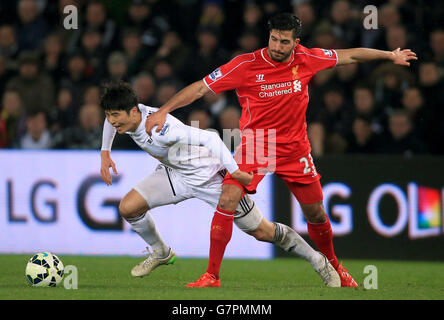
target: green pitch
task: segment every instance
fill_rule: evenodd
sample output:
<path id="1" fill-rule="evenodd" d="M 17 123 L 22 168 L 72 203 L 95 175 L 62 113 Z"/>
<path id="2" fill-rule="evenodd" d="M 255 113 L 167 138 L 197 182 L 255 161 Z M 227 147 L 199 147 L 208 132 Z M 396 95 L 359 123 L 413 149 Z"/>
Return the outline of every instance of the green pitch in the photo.
<path id="1" fill-rule="evenodd" d="M 130 276 L 130 269 L 142 259 L 131 257 L 95 257 L 59 255 L 64 265 L 74 265 L 78 271 L 78 290 L 66 290 L 63 285 L 55 288 L 40 288 L 30 287 L 24 273 L 27 261 L 31 255 L 0 255 L 0 264 L 2 268 L 0 275 L 0 299 L 118 299 L 205 300 L 254 299 L 258 300 L 341 299 L 358 299 L 362 300 L 375 299 L 389 300 L 394 299 L 444 299 L 444 262 L 421 262 L 362 260 L 344 260 L 344 264 L 359 284 L 360 288 L 326 288 L 308 263 L 300 259 L 248 260 L 225 260 L 222 265 L 222 288 L 185 288 L 186 284 L 197 279 L 206 270 L 207 260 L 178 258 L 174 265 L 162 266 L 145 278 L 134 278 Z M 364 272 L 365 265 L 374 265 L 377 269 L 377 289 L 365 289 L 363 285 L 365 277 L 370 274 Z"/>

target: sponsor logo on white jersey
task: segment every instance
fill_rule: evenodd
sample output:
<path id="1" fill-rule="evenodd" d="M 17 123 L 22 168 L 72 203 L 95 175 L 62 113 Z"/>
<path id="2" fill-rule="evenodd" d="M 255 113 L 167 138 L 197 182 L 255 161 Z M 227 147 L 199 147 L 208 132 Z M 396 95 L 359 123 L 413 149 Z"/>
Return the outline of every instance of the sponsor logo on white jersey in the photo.
<path id="1" fill-rule="evenodd" d="M 160 136 L 164 136 L 165 135 L 169 128 L 169 124 L 164 124 L 164 125 L 162 129 L 159 134 Z"/>

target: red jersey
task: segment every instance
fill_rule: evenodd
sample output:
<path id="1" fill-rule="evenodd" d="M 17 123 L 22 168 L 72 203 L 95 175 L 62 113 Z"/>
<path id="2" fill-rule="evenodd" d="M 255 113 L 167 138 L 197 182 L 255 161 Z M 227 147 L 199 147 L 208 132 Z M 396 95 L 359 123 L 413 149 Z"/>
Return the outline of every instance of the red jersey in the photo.
<path id="1" fill-rule="evenodd" d="M 278 155 L 289 154 L 296 156 L 309 153 L 311 149 L 307 135 L 306 112 L 309 99 L 308 90 L 308 84 L 310 80 L 318 71 L 335 66 L 337 62 L 337 51 L 317 48 L 309 49 L 299 44 L 295 48 L 288 62 L 277 62 L 269 58 L 266 47 L 251 53 L 239 55 L 226 64 L 218 68 L 203 79 L 208 88 L 215 93 L 235 89 L 242 110 L 242 114 L 238 125 L 244 136 L 245 132 L 254 132 L 256 139 L 262 134 L 267 141 L 267 129 L 274 129 L 276 136 L 276 150 Z"/>

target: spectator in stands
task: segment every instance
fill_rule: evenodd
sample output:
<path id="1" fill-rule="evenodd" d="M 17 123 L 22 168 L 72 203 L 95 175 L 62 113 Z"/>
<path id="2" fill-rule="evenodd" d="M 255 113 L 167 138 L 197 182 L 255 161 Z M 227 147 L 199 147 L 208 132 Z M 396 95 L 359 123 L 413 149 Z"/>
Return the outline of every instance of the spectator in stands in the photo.
<path id="1" fill-rule="evenodd" d="M 342 48 L 353 47 L 360 47 L 360 40 L 359 33 L 361 26 L 360 22 L 356 19 L 350 4 L 348 0 L 337 0 L 332 3 L 330 14 L 330 21 L 333 33 L 338 42 L 338 47 Z"/>
<path id="2" fill-rule="evenodd" d="M 402 103 L 403 108 L 407 113 L 412 123 L 414 134 L 420 139 L 426 143 L 428 142 L 429 133 L 429 124 L 433 115 L 429 113 L 429 111 L 424 104 L 424 99 L 422 94 L 418 87 L 409 87 L 403 92 Z"/>
<path id="3" fill-rule="evenodd" d="M 345 96 L 350 99 L 353 94 L 353 89 L 356 84 L 361 80 L 359 69 L 359 64 L 348 64 L 346 65 L 342 65 L 335 68 L 335 72 L 333 82 L 340 86 L 343 91 Z"/>
<path id="4" fill-rule="evenodd" d="M 107 72 L 109 81 L 119 81 L 121 80 L 127 82 L 129 81 L 128 72 L 128 67 L 126 59 L 123 53 L 119 52 L 120 51 L 115 51 L 108 57 L 108 61 L 107 66 L 108 67 Z"/>
<path id="5" fill-rule="evenodd" d="M 444 117 L 444 79 L 438 68 L 436 63 L 433 61 L 425 61 L 420 63 L 419 68 L 419 88 L 422 96 L 425 102 L 425 108 L 427 109 L 430 116 L 428 122 L 428 131 L 430 134 L 428 140 L 432 145 L 430 150 L 435 153 L 440 152 L 444 153 L 444 144 L 441 142 L 444 141 L 444 127 L 442 124 Z"/>
<path id="6" fill-rule="evenodd" d="M 217 94 L 211 92 L 206 94 L 203 97 L 203 102 L 206 107 L 210 112 L 212 116 L 213 117 L 217 117 L 220 113 L 229 103 L 230 102 L 227 96 L 227 92 L 224 92 Z"/>
<path id="7" fill-rule="evenodd" d="M 191 56 L 187 63 L 188 66 L 186 76 L 187 77 L 186 82 L 191 82 L 191 80 L 202 78 L 211 72 L 217 67 L 228 62 L 230 55 L 221 45 L 220 36 L 220 30 L 219 30 L 212 26 L 201 26 L 198 30 L 197 36 L 198 44 L 198 50 Z"/>
<path id="8" fill-rule="evenodd" d="M 175 82 L 180 83 L 180 80 L 175 72 L 171 63 L 168 59 L 164 58 L 158 58 L 157 60 L 153 61 L 153 64 L 152 69 L 148 69 L 148 71 L 152 73 L 157 84 L 161 84 L 165 82 Z"/>
<path id="9" fill-rule="evenodd" d="M 100 105 L 100 88 L 96 85 L 90 85 L 92 86 L 88 86 L 84 93 L 83 98 L 83 103 L 81 104 L 91 104 Z"/>
<path id="10" fill-rule="evenodd" d="M 267 36 L 261 39 L 261 43 L 265 43 L 268 38 L 268 34 L 266 29 L 265 16 L 262 8 L 258 2 L 252 1 L 246 1 L 243 11 L 242 18 L 242 24 L 240 30 L 252 29 L 257 30 L 262 37 Z"/>
<path id="11" fill-rule="evenodd" d="M 444 71 L 444 28 L 438 28 L 440 29 L 435 29 L 430 35 L 430 46 L 432 50 L 432 55 L 433 59 L 442 70 Z"/>
<path id="12" fill-rule="evenodd" d="M 85 90 L 91 83 L 86 73 L 86 69 L 87 65 L 84 56 L 79 52 L 75 52 L 68 57 L 67 64 L 67 75 L 64 76 L 61 81 L 61 86 L 68 88 L 71 90 L 73 98 L 73 105 L 76 111 L 79 109 L 82 102 L 82 98 Z"/>
<path id="13" fill-rule="evenodd" d="M 389 117 L 389 132 L 381 141 L 378 148 L 378 151 L 385 154 L 398 154 L 408 156 L 415 154 L 422 154 L 426 152 L 426 148 L 425 143 L 418 138 L 414 133 L 414 128 L 408 114 L 405 110 L 400 109 L 392 112 Z"/>
<path id="14" fill-rule="evenodd" d="M 167 81 L 158 85 L 155 95 L 154 103 L 153 107 L 159 107 L 165 103 L 179 91 L 180 86 L 176 82 L 172 81 Z M 179 119 L 183 122 L 187 122 L 188 115 L 191 110 L 191 108 L 187 110 L 187 108 L 182 108 L 172 112 L 172 115 Z"/>
<path id="15" fill-rule="evenodd" d="M 50 29 L 44 18 L 40 15 L 36 0 L 19 0 L 17 8 L 18 16 L 19 19 L 16 24 L 15 28 L 20 51 L 40 49 L 44 38 Z"/>
<path id="16" fill-rule="evenodd" d="M 160 84 L 157 89 L 155 95 L 155 106 L 160 106 L 167 102 L 172 96 L 179 91 L 179 89 L 176 83 L 172 82 L 165 82 L 161 84 Z"/>
<path id="17" fill-rule="evenodd" d="M 137 29 L 133 28 L 126 28 L 122 34 L 121 47 L 125 56 L 127 62 L 128 68 L 128 77 L 132 78 L 137 75 L 140 71 L 142 67 L 143 63 L 147 57 L 147 52 L 146 47 L 142 46 L 141 37 Z"/>
<path id="18" fill-rule="evenodd" d="M 319 122 L 323 125 L 325 132 L 325 141 L 324 146 L 326 152 L 337 153 L 341 153 L 345 151 L 346 145 L 345 137 L 348 136 L 351 125 L 351 112 L 350 107 L 346 104 L 344 95 L 341 89 L 333 87 L 330 87 L 326 92 L 324 96 L 324 101 L 325 107 L 318 114 L 315 122 Z"/>
<path id="19" fill-rule="evenodd" d="M 325 22 L 320 24 L 315 28 L 314 32 L 313 47 L 326 48 L 327 48 L 331 49 L 338 48 L 338 43 L 332 28 L 328 22 Z"/>
<path id="20" fill-rule="evenodd" d="M 52 106 L 54 99 L 54 84 L 52 78 L 46 74 L 42 73 L 40 69 L 39 60 L 36 55 L 28 52 L 24 52 L 20 55 L 19 62 L 19 74 L 11 79 L 7 84 L 6 88 L 18 91 L 22 99 L 24 108 L 27 113 L 39 109 L 47 113 Z"/>
<path id="21" fill-rule="evenodd" d="M 238 48 L 233 52 L 232 57 L 234 57 L 238 55 L 255 51 L 263 47 L 262 39 L 260 34 L 258 30 L 254 28 L 247 28 L 242 31 L 242 32 L 238 40 Z"/>
<path id="22" fill-rule="evenodd" d="M 55 135 L 52 147 L 59 149 L 100 149 L 101 145 L 102 130 L 103 120 L 104 118 L 99 105 L 88 105 L 83 105 L 79 112 L 78 123 L 79 124 L 73 127 L 69 127 Z"/>
<path id="23" fill-rule="evenodd" d="M 378 147 L 380 143 L 380 137 L 372 128 L 372 123 L 371 119 L 363 115 L 357 115 L 354 119 L 352 125 L 352 132 L 348 139 L 347 148 L 347 153 L 358 154 L 372 154 L 376 152 Z"/>
<path id="24" fill-rule="evenodd" d="M 194 127 L 205 130 L 211 128 L 213 124 L 211 116 L 206 108 L 195 108 L 188 114 L 187 124 Z"/>
<path id="25" fill-rule="evenodd" d="M 190 48 L 183 42 L 180 36 L 176 31 L 171 30 L 166 32 L 162 38 L 161 43 L 155 54 L 147 61 L 146 66 L 147 70 L 152 70 L 155 64 L 159 61 L 166 61 L 170 64 L 173 71 L 175 75 L 183 77 L 186 67 L 187 60 L 189 59 L 191 52 Z"/>
<path id="26" fill-rule="evenodd" d="M 316 14 L 312 4 L 309 0 L 304 0 L 302 1 L 292 1 L 293 5 L 293 11 L 296 16 L 300 19 L 303 26 L 302 31 L 300 35 L 301 43 L 311 44 L 312 39 L 312 35 L 311 30 L 313 30 L 316 23 Z"/>
<path id="27" fill-rule="evenodd" d="M 26 114 L 24 109 L 22 105 L 22 101 L 19 92 L 14 90 L 9 90 L 4 91 L 2 98 L 2 108 L 0 112 L 0 147 L 11 147 L 17 143 L 20 136 L 24 133 L 26 129 L 25 124 Z"/>
<path id="28" fill-rule="evenodd" d="M 409 69 L 377 62 L 362 65 L 352 64 L 322 71 L 313 78 L 309 87 L 310 103 L 307 113 L 308 131 L 314 157 L 345 149 L 344 139 L 337 139 L 332 149 L 330 128 L 345 126 L 333 114 L 326 125 L 319 118 L 340 99 L 330 92 L 339 88 L 344 105 L 350 104 L 347 141 L 353 136 L 352 127 L 356 125 L 365 134 L 365 121 L 353 119 L 370 117 L 372 129 L 377 131 L 381 126 L 388 131 L 388 114 L 399 109 L 415 110 L 422 96 L 422 105 L 418 110 L 425 113 L 422 120 L 427 128 L 425 140 L 431 154 L 444 154 L 444 107 L 444 30 L 439 23 L 442 19 L 440 2 L 428 2 L 426 7 L 419 8 L 415 1 L 391 0 L 373 3 L 378 7 L 378 27 L 375 31 L 363 28 L 363 4 L 348 0 L 322 1 L 300 0 L 259 0 L 239 2 L 215 0 L 193 1 L 174 1 L 175 10 L 171 10 L 171 2 L 156 0 L 101 1 L 69 0 L 15 0 L 2 2 L 0 13 L 0 92 L 11 101 L 17 100 L 23 109 L 18 118 L 12 115 L 10 102 L 0 110 L 0 146 L 11 145 L 5 138 L 16 137 L 16 123 L 24 130 L 25 109 L 42 110 L 47 113 L 50 132 L 74 127 L 81 105 L 97 104 L 97 85 L 107 78 L 108 54 L 119 50 L 127 62 L 127 73 L 123 78 L 132 82 L 141 103 L 155 107 L 173 92 L 181 89 L 182 85 L 203 77 L 238 54 L 253 51 L 266 45 L 267 40 L 266 19 L 276 11 L 294 11 L 302 22 L 301 41 L 310 47 L 333 48 L 344 46 L 369 47 L 380 49 L 408 46 L 417 53 L 420 60 Z M 183 109 L 177 117 L 186 122 L 191 109 L 208 107 L 215 129 L 230 123 L 220 118 L 235 119 L 235 110 L 225 110 L 232 102 L 233 92 L 224 96 L 210 95 L 187 110 Z M 63 10 L 68 4 L 78 7 L 79 30 L 65 29 L 63 22 L 67 15 Z M 136 148 L 131 139 L 126 144 L 124 135 L 115 138 L 117 148 Z M 355 90 L 355 86 L 363 80 L 372 89 L 360 88 Z M 121 68 L 116 62 L 117 73 L 116 79 L 122 78 Z M 412 128 L 421 126 L 413 120 Z M 416 128 L 411 135 L 418 135 Z"/>
<path id="29" fill-rule="evenodd" d="M 155 103 L 156 83 L 152 75 L 146 72 L 142 72 L 137 75 L 134 81 L 133 86 L 139 102 L 146 105 L 155 107 Z"/>
<path id="30" fill-rule="evenodd" d="M 48 115 L 50 126 L 50 130 L 52 134 L 54 134 L 66 128 L 73 126 L 77 115 L 77 111 L 74 106 L 73 95 L 70 89 L 66 87 L 63 87 L 58 90 L 56 102 L 55 106 L 51 109 Z"/>
<path id="31" fill-rule="evenodd" d="M 167 18 L 162 14 L 154 14 L 152 4 L 145 0 L 132 0 L 129 5 L 125 25 L 129 27 L 136 28 L 141 36 L 142 44 L 147 47 L 149 56 L 154 53 L 160 44 L 164 33 L 170 29 L 170 24 Z"/>
<path id="32" fill-rule="evenodd" d="M 386 116 L 381 107 L 376 105 L 373 94 L 371 88 L 365 85 L 358 85 L 354 88 L 353 97 L 353 101 L 354 113 L 356 117 L 365 117 L 370 124 L 372 131 L 379 134 L 381 133 L 386 125 L 386 121 L 385 120 Z"/>
<path id="33" fill-rule="evenodd" d="M 419 68 L 419 87 L 425 103 L 425 107 L 430 115 L 427 131 L 429 135 L 427 139 L 430 148 L 429 151 L 435 154 L 444 154 L 444 127 L 442 124 L 444 117 L 444 78 L 439 75 L 440 72 L 435 61 L 425 61 L 420 63 Z"/>
<path id="34" fill-rule="evenodd" d="M 28 149 L 49 149 L 52 143 L 51 140 L 51 136 L 49 131 L 47 127 L 47 123 L 46 114 L 41 111 L 37 111 L 27 115 L 26 120 L 26 126 L 27 130 L 25 135 L 21 138 L 17 148 Z"/>
<path id="35" fill-rule="evenodd" d="M 401 103 L 402 91 L 409 86 L 414 83 L 415 80 L 413 74 L 401 66 L 391 65 L 383 63 L 372 72 L 369 79 L 370 84 L 374 87 L 375 99 L 376 102 L 382 104 L 387 108 L 401 108 Z"/>
<path id="36" fill-rule="evenodd" d="M 86 67 L 85 71 L 87 76 L 93 81 L 97 83 L 105 76 L 106 65 L 106 61 L 108 56 L 106 49 L 102 44 L 103 35 L 100 30 L 94 27 L 88 27 L 83 33 L 81 39 L 81 45 L 80 50 L 85 59 L 86 63 Z"/>
<path id="37" fill-rule="evenodd" d="M 15 71 L 10 66 L 7 62 L 7 58 L 1 54 L 0 55 L 0 93 L 4 91 L 7 84 L 10 79 L 15 75 Z"/>
<path id="38" fill-rule="evenodd" d="M 117 24 L 114 20 L 108 17 L 106 7 L 104 2 L 99 0 L 91 0 L 86 3 L 86 18 L 83 24 L 80 25 L 78 30 L 73 37 L 69 45 L 71 52 L 82 43 L 81 37 L 82 39 L 84 34 L 87 30 L 96 30 L 101 35 L 100 40 L 100 46 L 106 50 L 111 50 L 116 49 L 118 36 Z"/>
<path id="39" fill-rule="evenodd" d="M 15 67 L 14 63 L 17 58 L 19 54 L 19 47 L 16 36 L 15 31 L 13 26 L 5 24 L 0 26 L 0 54 L 4 57 L 6 65 L 9 67 L 7 68 Z"/>
<path id="40" fill-rule="evenodd" d="M 66 57 L 62 46 L 62 42 L 60 36 L 56 33 L 50 33 L 45 39 L 44 43 L 43 52 L 41 59 L 42 68 L 46 73 L 50 75 L 54 83 L 59 83 L 65 71 L 63 70 Z"/>
<path id="41" fill-rule="evenodd" d="M 412 47 L 409 41 L 408 40 L 408 36 L 407 31 L 405 27 L 401 25 L 397 25 L 393 26 L 390 26 L 386 31 L 386 36 L 385 41 L 386 39 L 385 48 L 387 50 L 392 51 L 398 48 L 410 48 Z"/>

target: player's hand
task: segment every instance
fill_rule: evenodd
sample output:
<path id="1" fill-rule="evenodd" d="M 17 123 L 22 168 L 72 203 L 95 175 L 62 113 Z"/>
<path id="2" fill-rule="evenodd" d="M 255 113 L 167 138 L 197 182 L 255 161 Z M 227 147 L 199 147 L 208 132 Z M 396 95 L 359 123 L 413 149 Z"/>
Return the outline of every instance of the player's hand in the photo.
<path id="1" fill-rule="evenodd" d="M 416 53 L 415 53 L 409 49 L 405 49 L 401 50 L 402 49 L 398 48 L 395 50 L 391 51 L 392 55 L 392 60 L 394 64 L 406 66 L 410 66 L 410 62 L 408 61 L 414 60 L 418 60 Z"/>
<path id="2" fill-rule="evenodd" d="M 157 126 L 156 131 L 156 132 L 160 132 L 161 131 L 166 120 L 167 113 L 159 109 L 158 111 L 148 116 L 145 123 L 145 128 L 147 133 L 151 136 L 152 134 L 152 130 L 154 126 Z"/>
<path id="3" fill-rule="evenodd" d="M 240 170 L 239 168 L 238 170 L 237 170 L 231 174 L 231 176 L 242 184 L 246 186 L 250 184 L 254 176 L 252 172 L 248 173 Z"/>
<path id="4" fill-rule="evenodd" d="M 102 180 L 108 185 L 112 185 L 112 177 L 109 170 L 110 166 L 112 169 L 114 174 L 118 174 L 115 164 L 111 158 L 110 156 L 110 152 L 108 151 L 103 151 L 105 150 L 101 151 L 101 168 L 100 172 Z"/>

